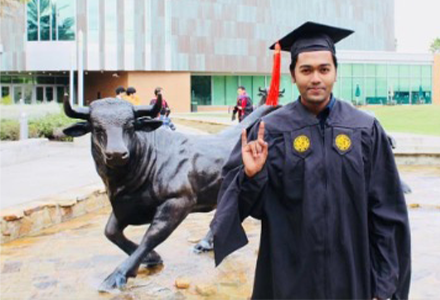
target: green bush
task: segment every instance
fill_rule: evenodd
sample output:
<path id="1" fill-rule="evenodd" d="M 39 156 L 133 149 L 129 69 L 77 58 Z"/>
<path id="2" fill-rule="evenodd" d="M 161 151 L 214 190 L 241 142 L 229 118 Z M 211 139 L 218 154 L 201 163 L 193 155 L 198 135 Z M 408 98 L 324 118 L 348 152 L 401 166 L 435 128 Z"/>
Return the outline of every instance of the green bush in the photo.
<path id="1" fill-rule="evenodd" d="M 28 126 L 29 138 L 43 137 L 51 140 L 68 141 L 73 141 L 73 138 L 62 135 L 64 134 L 59 134 L 60 129 L 68 126 L 74 123 L 76 121 L 69 118 L 62 113 L 57 114 L 53 114 L 37 119 L 29 121 Z M 0 133 L 0 140 L 18 140 L 20 133 L 20 125 L 18 120 L 8 120 L 1 120 Z"/>
<path id="2" fill-rule="evenodd" d="M 16 120 L 1 120 L 0 127 L 0 140 L 17 140 L 19 139 L 19 135 L 20 129 L 19 122 Z"/>
<path id="3" fill-rule="evenodd" d="M 64 113 L 60 113 L 56 114 L 49 115 L 45 117 L 34 120 L 30 122 L 30 126 L 34 126 L 40 137 L 45 137 L 51 140 L 73 141 L 73 138 L 62 135 L 57 135 L 55 130 L 66 127 L 74 123 L 75 121 L 71 119 L 64 115 Z"/>
<path id="4" fill-rule="evenodd" d="M 9 95 L 2 97 L 2 98 L 0 102 L 0 104 L 7 105 L 11 105 L 12 103 L 12 99 L 10 95 Z"/>

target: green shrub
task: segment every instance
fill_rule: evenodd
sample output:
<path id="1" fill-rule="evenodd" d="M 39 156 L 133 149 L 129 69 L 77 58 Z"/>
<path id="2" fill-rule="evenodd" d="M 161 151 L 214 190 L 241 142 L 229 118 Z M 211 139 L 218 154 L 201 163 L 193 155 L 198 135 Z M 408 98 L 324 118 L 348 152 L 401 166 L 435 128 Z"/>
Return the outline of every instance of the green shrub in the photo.
<path id="1" fill-rule="evenodd" d="M 47 138 L 51 140 L 68 141 L 73 141 L 73 138 L 60 134 L 60 129 L 68 126 L 74 123 L 76 121 L 69 118 L 62 113 L 57 114 L 53 114 L 37 119 L 29 121 L 28 126 L 29 137 L 32 138 L 42 137 Z M 18 120 L 13 120 L 7 119 L 5 120 L 1 120 L 0 131 L 0 140 L 18 140 L 20 133 L 20 125 Z"/>
<path id="2" fill-rule="evenodd" d="M 10 95 L 9 95 L 2 97 L 2 98 L 0 102 L 0 104 L 7 105 L 11 105 L 12 103 L 12 99 Z"/>
<path id="3" fill-rule="evenodd" d="M 55 114 L 49 115 L 45 117 L 34 120 L 30 122 L 30 125 L 34 126 L 40 137 L 45 137 L 51 140 L 73 141 L 73 138 L 62 135 L 56 134 L 56 130 L 62 128 L 66 127 L 74 123 L 75 121 L 71 119 L 64 115 L 64 113 Z"/>
<path id="4" fill-rule="evenodd" d="M 20 129 L 19 122 L 16 120 L 1 120 L 0 125 L 0 140 L 17 140 L 19 139 Z"/>

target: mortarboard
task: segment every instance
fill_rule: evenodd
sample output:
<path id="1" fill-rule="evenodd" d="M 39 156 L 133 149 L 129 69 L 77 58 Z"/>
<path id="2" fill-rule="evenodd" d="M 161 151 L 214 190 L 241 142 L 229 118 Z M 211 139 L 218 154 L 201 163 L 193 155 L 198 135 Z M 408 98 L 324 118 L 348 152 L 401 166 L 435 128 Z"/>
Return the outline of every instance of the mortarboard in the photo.
<path id="1" fill-rule="evenodd" d="M 304 52 L 328 50 L 335 54 L 336 52 L 334 44 L 352 34 L 354 31 L 352 30 L 340 28 L 312 22 L 306 22 L 288 34 L 278 41 L 281 47 L 281 51 L 290 51 L 292 59 L 300 53 Z M 275 49 L 275 43 L 269 49 Z"/>

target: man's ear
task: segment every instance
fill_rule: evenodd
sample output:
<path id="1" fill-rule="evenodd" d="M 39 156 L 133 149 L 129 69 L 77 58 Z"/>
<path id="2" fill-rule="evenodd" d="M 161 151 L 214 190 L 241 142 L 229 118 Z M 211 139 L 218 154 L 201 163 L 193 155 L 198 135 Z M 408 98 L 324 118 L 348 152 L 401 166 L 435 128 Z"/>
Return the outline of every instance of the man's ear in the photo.
<path id="1" fill-rule="evenodd" d="M 75 137 L 83 136 L 91 131 L 91 127 L 89 122 L 79 122 L 77 123 L 72 125 L 64 129 L 63 128 L 63 133 L 68 136 Z"/>
<path id="2" fill-rule="evenodd" d="M 135 130 L 150 132 L 155 130 L 162 126 L 163 122 L 160 120 L 156 119 L 152 119 L 149 117 L 139 117 L 141 118 L 137 118 L 135 122 Z"/>
<path id="3" fill-rule="evenodd" d="M 292 80 L 292 83 L 296 83 L 294 69 L 290 69 L 291 76 Z"/>

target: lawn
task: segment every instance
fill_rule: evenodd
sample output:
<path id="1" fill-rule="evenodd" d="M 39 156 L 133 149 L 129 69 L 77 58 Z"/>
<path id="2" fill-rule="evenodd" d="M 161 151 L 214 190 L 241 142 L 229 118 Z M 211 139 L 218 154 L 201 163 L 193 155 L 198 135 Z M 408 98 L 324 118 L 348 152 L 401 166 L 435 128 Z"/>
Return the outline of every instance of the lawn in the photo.
<path id="1" fill-rule="evenodd" d="M 362 109 L 372 111 L 381 123 L 384 128 L 389 132 L 397 132 L 421 134 L 440 136 L 440 105 L 416 105 L 382 106 L 372 106 L 360 108 Z"/>
<path id="2" fill-rule="evenodd" d="M 379 120 L 384 128 L 389 132 L 398 132 L 420 134 L 440 136 L 440 105 L 402 105 L 392 106 L 370 105 L 371 106 L 361 107 L 361 109 L 373 112 Z M 186 117 L 190 117 L 193 119 L 205 119 L 230 120 L 231 114 L 227 114 L 226 112 L 198 112 L 200 113 L 174 114 Z"/>

